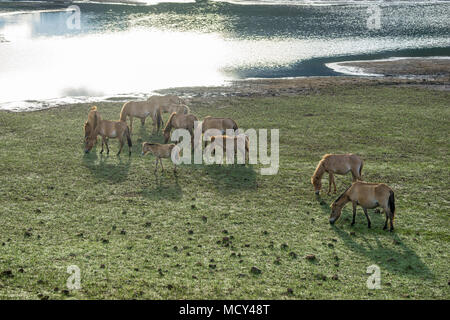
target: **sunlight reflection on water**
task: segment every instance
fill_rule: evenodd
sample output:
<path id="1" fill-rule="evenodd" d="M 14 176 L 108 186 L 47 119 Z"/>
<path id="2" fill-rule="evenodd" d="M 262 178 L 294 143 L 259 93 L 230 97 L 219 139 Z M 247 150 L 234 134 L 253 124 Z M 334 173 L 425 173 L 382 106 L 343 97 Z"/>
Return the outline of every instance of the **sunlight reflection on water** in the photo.
<path id="1" fill-rule="evenodd" d="M 273 69 L 284 68 L 306 59 L 375 52 L 381 50 L 392 50 L 432 45 L 448 46 L 448 37 L 423 37 L 419 35 L 414 37 L 385 36 L 374 39 L 363 34 L 336 36 L 332 27 L 328 36 L 319 32 L 323 25 L 318 25 L 314 31 L 305 28 L 300 31 L 290 32 L 291 36 L 275 35 L 259 36 L 258 24 L 248 23 L 236 16 L 227 16 L 214 13 L 200 14 L 167 12 L 150 14 L 139 11 L 127 13 L 126 19 L 120 20 L 120 12 L 115 11 L 87 12 L 83 15 L 82 30 L 69 30 L 66 26 L 67 12 L 43 12 L 0 16 L 0 109 L 23 108 L 26 104 L 17 101 L 28 100 L 32 106 L 37 101 L 48 100 L 69 102 L 76 97 L 110 97 L 120 95 L 143 97 L 156 89 L 185 86 L 222 85 L 228 80 L 239 78 L 238 70 L 257 68 Z M 261 28 L 267 28 L 267 20 L 255 15 Z M 242 26 L 246 27 L 238 36 L 235 31 Z"/>

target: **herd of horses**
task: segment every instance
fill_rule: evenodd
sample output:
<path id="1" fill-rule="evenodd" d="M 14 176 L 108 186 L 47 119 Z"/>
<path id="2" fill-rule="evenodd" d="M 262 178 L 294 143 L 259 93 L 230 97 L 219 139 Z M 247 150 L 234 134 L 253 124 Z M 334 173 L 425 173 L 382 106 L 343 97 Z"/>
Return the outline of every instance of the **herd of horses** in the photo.
<path id="1" fill-rule="evenodd" d="M 153 124 L 153 133 L 157 133 L 164 124 L 162 113 L 171 113 L 163 130 L 164 144 L 146 142 L 142 142 L 142 156 L 151 153 L 156 157 L 155 173 L 159 162 L 163 171 L 162 158 L 170 158 L 173 150 L 177 145 L 168 143 L 172 129 L 182 128 L 189 131 L 193 140 L 195 124 L 198 120 L 196 116 L 190 113 L 190 109 L 181 98 L 173 95 L 152 96 L 145 101 L 131 101 L 124 104 L 120 113 L 120 121 L 103 120 L 95 106 L 90 109 L 87 120 L 84 125 L 85 141 L 85 153 L 89 152 L 95 144 L 99 135 L 102 139 L 102 149 L 99 153 L 103 153 L 105 144 L 109 155 L 108 138 L 118 138 L 120 146 L 118 156 L 121 152 L 126 139 L 128 145 L 129 155 L 131 155 L 132 142 L 131 137 L 134 117 L 139 118 L 144 126 L 147 117 L 151 117 Z M 321 181 L 324 174 L 328 172 L 329 178 L 328 195 L 333 185 L 335 194 L 337 190 L 334 175 L 345 175 L 351 171 L 353 182 L 331 205 L 331 214 L 328 222 L 333 225 L 339 218 L 344 207 L 348 202 L 352 202 L 353 208 L 353 217 L 351 225 L 355 224 L 356 210 L 358 205 L 362 207 L 366 217 L 369 229 L 372 223 L 366 210 L 381 207 L 385 213 L 385 223 L 383 229 L 387 229 L 389 224 L 389 230 L 394 231 L 395 202 L 393 190 L 385 184 L 379 183 L 370 183 L 362 181 L 363 160 L 359 156 L 352 154 L 325 154 L 319 162 L 311 179 L 316 195 L 319 194 L 322 186 Z M 234 131 L 238 129 L 237 123 L 231 118 L 218 118 L 207 116 L 202 120 L 202 134 L 211 129 L 217 129 L 224 133 L 228 128 Z M 226 141 L 230 139 L 234 140 L 235 154 L 237 145 L 243 145 L 236 143 L 240 136 L 219 135 L 210 137 L 211 143 L 216 143 L 226 151 Z M 248 139 L 245 139 L 245 155 L 248 156 Z M 128 118 L 131 125 L 126 124 Z M 176 173 L 176 164 L 173 169 Z"/>

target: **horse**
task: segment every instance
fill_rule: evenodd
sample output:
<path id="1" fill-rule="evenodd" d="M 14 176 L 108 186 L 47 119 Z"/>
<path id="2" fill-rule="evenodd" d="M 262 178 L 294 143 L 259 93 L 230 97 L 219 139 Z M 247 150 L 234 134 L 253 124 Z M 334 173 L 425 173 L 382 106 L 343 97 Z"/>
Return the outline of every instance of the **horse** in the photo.
<path id="1" fill-rule="evenodd" d="M 212 129 L 216 129 L 221 130 L 223 134 L 225 134 L 227 129 L 231 129 L 235 131 L 238 129 L 237 123 L 232 119 L 230 118 L 215 118 L 210 116 L 206 116 L 202 122 L 202 134 L 204 134 L 207 130 Z M 207 144 L 207 143 L 206 139 L 205 142 L 205 148 Z"/>
<path id="2" fill-rule="evenodd" d="M 368 228 L 371 228 L 371 222 L 367 210 L 379 207 L 383 208 L 386 218 L 383 230 L 387 230 L 388 220 L 390 220 L 390 231 L 392 232 L 394 228 L 395 204 L 394 193 L 392 189 L 386 185 L 381 183 L 370 183 L 359 181 L 355 182 L 331 204 L 331 214 L 329 220 L 329 224 L 334 224 L 339 218 L 343 208 L 347 203 L 351 201 L 353 205 L 353 217 L 351 225 L 355 225 L 356 207 L 358 204 L 362 207 L 368 222 Z"/>
<path id="3" fill-rule="evenodd" d="M 238 150 L 245 158 L 245 160 L 248 160 L 249 154 L 249 138 L 245 135 L 230 136 L 224 135 L 217 136 L 211 136 L 211 146 L 217 145 L 222 147 L 224 154 L 227 154 L 227 145 L 234 146 L 234 154 L 237 154 Z M 241 142 L 243 139 L 243 143 Z"/>
<path id="4" fill-rule="evenodd" d="M 172 128 L 178 129 L 181 128 L 188 130 L 191 136 L 191 142 L 193 147 L 194 132 L 195 126 L 195 121 L 198 121 L 197 117 L 192 114 L 180 114 L 173 112 L 170 116 L 163 131 L 163 133 L 165 140 L 164 144 L 168 142 Z"/>
<path id="5" fill-rule="evenodd" d="M 159 104 L 155 103 L 151 101 L 129 101 L 124 104 L 121 110 L 120 115 L 120 120 L 126 123 L 127 117 L 129 117 L 130 121 L 130 132 L 132 131 L 133 123 L 133 117 L 140 118 L 142 126 L 146 125 L 145 124 L 145 119 L 149 116 L 151 116 L 153 121 L 153 133 L 158 132 L 162 124 L 162 118 L 160 109 Z"/>
<path id="6" fill-rule="evenodd" d="M 145 155 L 150 152 L 156 157 L 156 164 L 154 172 L 156 173 L 158 164 L 158 159 L 161 164 L 162 170 L 163 171 L 164 171 L 163 164 L 161 159 L 164 158 L 171 158 L 172 151 L 174 148 L 178 148 L 177 152 L 177 156 L 179 156 L 179 151 L 180 153 L 179 147 L 178 147 L 174 144 L 162 144 L 146 142 L 143 142 L 142 147 L 142 155 Z M 176 172 L 176 164 L 174 164 L 174 172 Z"/>
<path id="7" fill-rule="evenodd" d="M 329 187 L 328 194 L 332 193 L 331 192 L 331 185 L 334 184 L 334 193 L 336 193 L 336 186 L 334 178 L 334 174 L 346 175 L 349 171 L 352 173 L 353 181 L 362 180 L 362 176 L 363 160 L 359 156 L 352 154 L 325 154 L 319 162 L 312 177 L 311 178 L 311 182 L 314 186 L 315 194 L 319 194 L 322 185 L 321 182 L 322 176 L 326 171 L 329 175 Z"/>
<path id="8" fill-rule="evenodd" d="M 191 112 L 189 107 L 187 105 L 183 104 L 164 104 L 160 107 L 162 113 L 167 113 L 171 114 L 174 112 L 181 114 L 188 114 Z"/>
<path id="9" fill-rule="evenodd" d="M 104 144 L 106 144 L 107 154 L 109 154 L 108 138 L 117 138 L 120 144 L 120 148 L 117 154 L 118 156 L 121 152 L 124 144 L 124 140 L 126 137 L 127 141 L 129 150 L 129 154 L 131 157 L 132 140 L 131 142 L 130 131 L 126 123 L 122 121 L 116 121 L 102 120 L 96 106 L 93 106 L 90 110 L 88 116 L 88 120 L 84 123 L 85 139 L 85 153 L 89 152 L 97 141 L 97 136 L 101 134 L 102 140 L 102 149 L 100 153 L 103 153 L 104 149 Z"/>

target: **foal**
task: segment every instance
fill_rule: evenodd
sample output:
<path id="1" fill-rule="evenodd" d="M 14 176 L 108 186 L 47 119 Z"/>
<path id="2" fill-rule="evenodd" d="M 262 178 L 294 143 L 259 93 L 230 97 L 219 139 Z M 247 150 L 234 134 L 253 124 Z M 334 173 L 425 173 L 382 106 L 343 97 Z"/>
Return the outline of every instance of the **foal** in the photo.
<path id="1" fill-rule="evenodd" d="M 329 185 L 328 194 L 332 193 L 331 192 L 331 185 L 334 184 L 334 193 L 336 193 L 336 186 L 334 178 L 334 174 L 344 175 L 351 171 L 353 178 L 353 183 L 357 180 L 361 180 L 362 176 L 363 160 L 359 156 L 352 154 L 325 154 L 319 162 L 313 175 L 311 178 L 311 183 L 313 184 L 314 188 L 316 194 L 319 194 L 322 185 L 321 182 L 322 177 L 325 172 L 329 173 Z"/>
<path id="2" fill-rule="evenodd" d="M 179 157 L 179 151 L 180 153 L 179 147 L 178 147 L 174 144 L 161 144 L 155 143 L 143 142 L 142 147 L 142 155 L 145 155 L 150 152 L 156 157 L 156 164 L 154 172 L 156 173 L 158 164 L 158 160 L 161 164 L 162 170 L 163 172 L 164 170 L 163 164 L 161 159 L 164 158 L 171 158 L 172 150 L 176 147 L 177 157 Z M 174 162 L 174 172 L 176 172 L 176 165 Z"/>
<path id="3" fill-rule="evenodd" d="M 386 218 L 383 230 L 387 229 L 388 221 L 390 219 L 390 231 L 393 231 L 394 227 L 393 223 L 395 212 L 395 202 L 393 190 L 384 184 L 370 183 L 359 181 L 353 183 L 350 187 L 333 202 L 331 206 L 332 211 L 329 220 L 330 224 L 334 224 L 339 218 L 343 208 L 348 202 L 352 202 L 353 206 L 353 217 L 351 225 L 355 225 L 356 207 L 358 204 L 362 207 L 368 222 L 368 228 L 371 228 L 371 222 L 367 210 L 379 207 L 384 209 Z"/>

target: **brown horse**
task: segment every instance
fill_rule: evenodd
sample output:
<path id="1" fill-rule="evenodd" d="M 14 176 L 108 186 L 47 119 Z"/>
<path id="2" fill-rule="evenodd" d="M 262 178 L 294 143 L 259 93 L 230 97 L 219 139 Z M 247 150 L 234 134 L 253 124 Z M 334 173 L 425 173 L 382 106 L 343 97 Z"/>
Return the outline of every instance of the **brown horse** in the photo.
<path id="1" fill-rule="evenodd" d="M 336 186 L 334 178 L 334 174 L 346 175 L 350 171 L 353 177 L 353 183 L 357 180 L 361 180 L 362 176 L 363 160 L 359 156 L 352 154 L 325 154 L 322 158 L 318 164 L 314 173 L 311 179 L 316 194 L 319 194 L 322 185 L 321 182 L 322 176 L 326 171 L 329 175 L 329 187 L 328 194 L 332 193 L 331 192 L 331 185 L 334 184 L 334 193 L 336 193 Z"/>
<path id="2" fill-rule="evenodd" d="M 170 114 L 174 112 L 186 114 L 190 113 L 190 107 L 186 106 L 184 100 L 183 100 L 177 96 L 173 95 L 165 95 L 161 96 L 157 95 L 153 95 L 146 100 L 153 105 L 157 106 L 161 109 L 161 113 L 168 113 Z M 161 119 L 161 126 L 165 125 L 163 119 Z"/>
<path id="3" fill-rule="evenodd" d="M 129 155 L 131 155 L 131 150 L 132 144 L 129 129 L 125 122 L 120 121 L 116 121 L 102 120 L 96 106 L 91 108 L 91 109 L 88 115 L 88 120 L 84 123 L 85 139 L 85 153 L 88 153 L 93 147 L 97 140 L 97 136 L 101 134 L 102 140 L 102 149 L 100 153 L 103 153 L 104 149 L 104 144 L 106 144 L 107 154 L 109 154 L 108 138 L 117 138 L 120 144 L 120 148 L 117 154 L 118 156 L 121 152 L 124 144 L 124 139 L 126 138 L 128 143 L 129 151 Z"/>
<path id="4" fill-rule="evenodd" d="M 384 184 L 370 183 L 359 181 L 353 183 L 350 187 L 333 202 L 331 206 L 332 211 L 329 220 L 330 224 L 334 224 L 339 218 L 343 208 L 347 203 L 351 201 L 353 205 L 353 217 L 351 225 L 353 226 L 355 222 L 356 210 L 356 206 L 359 205 L 362 207 L 368 222 L 368 228 L 371 228 L 371 222 L 367 210 L 379 207 L 384 209 L 386 218 L 383 230 L 387 229 L 388 221 L 390 219 L 390 231 L 393 231 L 394 227 L 393 223 L 395 214 L 395 202 L 393 190 Z"/>
<path id="5" fill-rule="evenodd" d="M 150 152 L 156 157 L 156 164 L 154 172 L 156 173 L 158 164 L 158 160 L 161 164 L 162 170 L 163 172 L 164 170 L 163 164 L 161 159 L 164 158 L 171 158 L 172 150 L 175 148 L 179 148 L 174 144 L 162 144 L 146 142 L 143 142 L 142 147 L 142 155 L 145 155 Z M 176 164 L 174 164 L 174 172 L 176 172 Z M 179 157 L 179 151 L 181 150 L 178 150 L 178 154 L 177 154 Z"/>
<path id="6" fill-rule="evenodd" d="M 225 134 L 227 129 L 231 129 L 235 131 L 238 129 L 237 123 L 232 119 L 230 118 L 215 118 L 210 116 L 206 116 L 202 122 L 202 134 L 204 134 L 207 130 L 212 129 L 216 129 L 220 130 L 224 134 Z M 210 137 L 206 137 L 205 142 L 205 148 L 207 144 L 207 139 Z"/>
<path id="7" fill-rule="evenodd" d="M 128 116 L 130 120 L 130 132 L 132 131 L 133 123 L 133 117 L 140 118 L 142 126 L 146 125 L 145 124 L 145 119 L 149 116 L 151 116 L 153 123 L 153 133 L 158 132 L 162 124 L 162 120 L 161 111 L 159 105 L 150 101 L 129 101 L 124 104 L 121 110 L 120 115 L 120 120 L 126 122 Z"/>
<path id="8" fill-rule="evenodd" d="M 163 131 L 164 139 L 165 137 L 165 143 L 167 143 L 169 139 L 172 128 L 177 129 L 182 128 L 188 130 L 191 136 L 191 142 L 193 147 L 194 132 L 195 126 L 195 121 L 198 121 L 197 117 L 192 114 L 180 114 L 173 112 L 170 116 Z"/>

